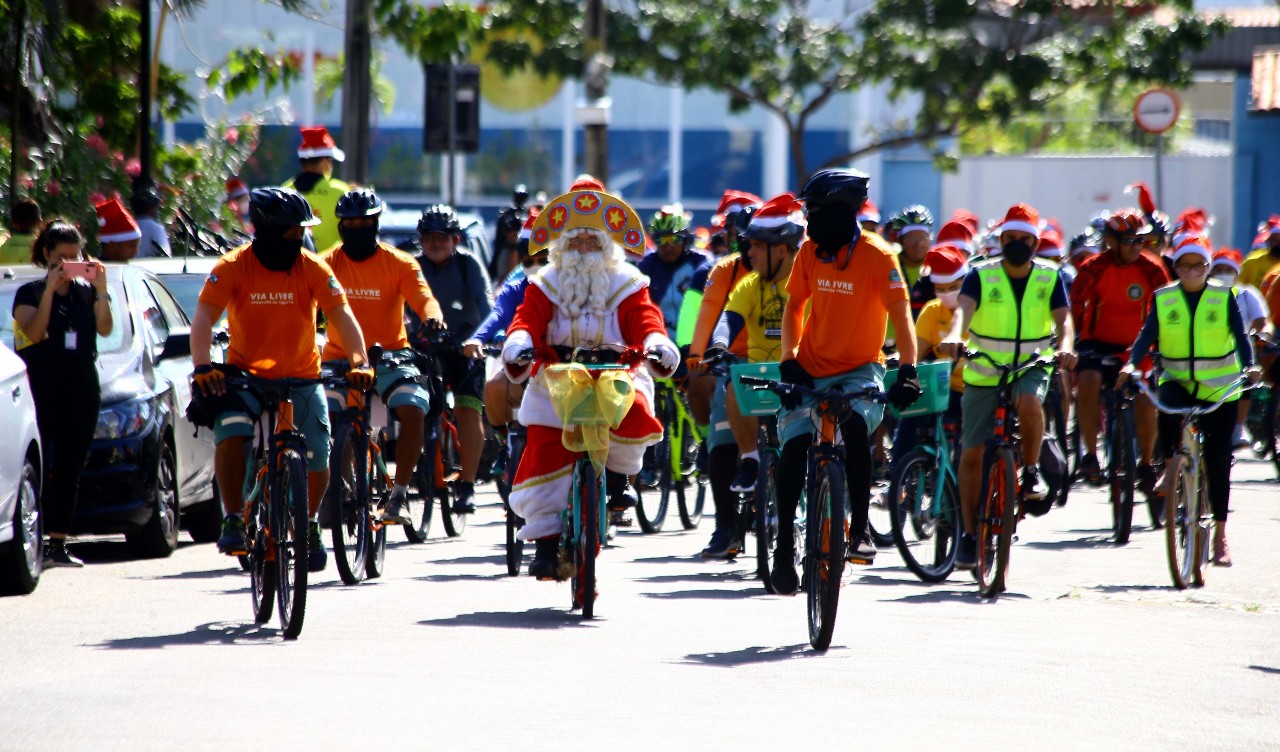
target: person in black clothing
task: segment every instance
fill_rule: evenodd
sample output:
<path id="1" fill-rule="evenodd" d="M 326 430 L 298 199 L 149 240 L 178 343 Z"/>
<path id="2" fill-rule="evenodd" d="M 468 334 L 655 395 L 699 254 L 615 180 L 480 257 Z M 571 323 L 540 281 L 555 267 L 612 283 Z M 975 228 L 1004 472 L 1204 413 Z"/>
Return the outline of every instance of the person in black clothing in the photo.
<path id="1" fill-rule="evenodd" d="M 22 285 L 16 293 L 12 313 L 15 324 L 15 349 L 27 365 L 44 456 L 44 478 L 41 501 L 44 526 L 50 536 L 44 555 L 44 567 L 81 567 L 84 563 L 66 550 L 65 539 L 70 530 L 78 492 L 80 474 L 86 462 L 99 415 L 100 401 L 96 336 L 108 336 L 114 329 L 104 264 L 92 260 L 87 274 L 65 268 L 68 261 L 81 262 L 84 239 L 75 227 L 61 220 L 52 220 L 33 242 L 31 259 L 36 266 L 49 270 L 45 278 Z"/>

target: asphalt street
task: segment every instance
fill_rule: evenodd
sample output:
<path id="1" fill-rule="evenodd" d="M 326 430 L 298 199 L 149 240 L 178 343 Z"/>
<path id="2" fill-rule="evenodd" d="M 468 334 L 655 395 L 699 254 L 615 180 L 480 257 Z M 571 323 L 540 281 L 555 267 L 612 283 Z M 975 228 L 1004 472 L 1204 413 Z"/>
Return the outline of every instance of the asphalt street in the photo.
<path id="1" fill-rule="evenodd" d="M 1272 466 L 1242 457 L 1236 468 L 1230 529 L 1235 567 L 1210 569 L 1205 588 L 1178 592 L 1169 585 L 1163 534 L 1150 531 L 1140 507 L 1132 541 L 1122 548 L 1109 541 L 1110 513 L 1103 492 L 1077 486 L 1067 506 L 1020 526 L 1006 595 L 994 602 L 980 600 L 967 572 L 935 586 L 919 583 L 890 548 L 873 565 L 846 574 L 833 646 L 823 655 L 808 648 L 804 598 L 766 595 L 750 563 L 696 559 L 711 527 L 682 532 L 673 513 L 661 535 L 624 532 L 601 557 L 597 619 L 586 623 L 568 609 L 568 585 L 507 578 L 503 561 L 501 505 L 488 487 L 464 537 L 410 545 L 394 530 L 383 579 L 343 587 L 332 565 L 313 580 L 301 639 L 283 642 L 274 623 L 252 623 L 247 575 L 210 545 L 185 544 L 168 560 L 128 561 L 120 538 L 85 538 L 71 548 L 90 563 L 85 569 L 48 571 L 34 595 L 0 600 L 0 750 L 451 749 L 789 750 L 819 742 L 831 749 L 1276 750 L 1280 745 L 1280 500 Z"/>

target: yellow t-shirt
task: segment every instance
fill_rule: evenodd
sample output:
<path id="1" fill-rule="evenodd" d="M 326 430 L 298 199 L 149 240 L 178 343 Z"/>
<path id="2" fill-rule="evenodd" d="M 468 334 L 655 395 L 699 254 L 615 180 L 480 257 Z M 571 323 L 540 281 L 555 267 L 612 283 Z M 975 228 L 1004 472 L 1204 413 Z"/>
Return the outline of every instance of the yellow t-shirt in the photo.
<path id="1" fill-rule="evenodd" d="M 30 234 L 14 233 L 7 238 L 0 246 L 0 265 L 29 265 L 31 261 L 31 249 L 35 236 Z"/>
<path id="2" fill-rule="evenodd" d="M 322 222 L 310 228 L 315 244 L 316 253 L 321 254 L 329 250 L 339 242 L 338 221 L 335 215 L 336 205 L 339 200 L 350 188 L 348 183 L 329 177 L 318 181 L 309 192 L 301 193 L 311 206 L 314 214 Z M 284 187 L 293 188 L 295 182 L 291 179 Z"/>
<path id="3" fill-rule="evenodd" d="M 1270 271 L 1280 266 L 1280 261 L 1270 255 L 1269 249 L 1263 248 L 1249 254 L 1242 264 L 1239 277 L 1238 283 L 1261 289 L 1263 281 Z"/>
<path id="4" fill-rule="evenodd" d="M 730 293 L 724 311 L 735 313 L 743 318 L 745 325 L 747 355 L 750 362 L 777 362 L 780 357 L 782 318 L 787 298 L 786 280 L 775 282 L 765 282 L 758 273 L 751 273 L 739 282 Z"/>
<path id="5" fill-rule="evenodd" d="M 927 303 L 922 310 L 916 322 L 916 331 L 917 339 L 925 343 L 926 347 L 936 346 L 942 342 L 951 325 L 955 311 L 946 308 L 940 301 L 935 299 Z M 963 392 L 964 386 L 963 377 L 964 361 L 962 358 L 952 369 L 950 379 L 950 389 L 955 392 Z M 923 347 L 919 356 L 925 355 Z M 962 334 L 967 339 L 968 335 L 967 331 Z"/>

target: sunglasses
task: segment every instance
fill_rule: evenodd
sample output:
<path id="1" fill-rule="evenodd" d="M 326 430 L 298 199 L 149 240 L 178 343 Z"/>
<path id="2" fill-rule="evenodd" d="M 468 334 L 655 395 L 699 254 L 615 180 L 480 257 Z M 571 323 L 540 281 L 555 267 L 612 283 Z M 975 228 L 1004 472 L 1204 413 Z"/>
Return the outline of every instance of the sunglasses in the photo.
<path id="1" fill-rule="evenodd" d="M 1141 246 L 1146 245 L 1152 242 L 1151 240 L 1144 236 L 1137 237 L 1125 237 L 1120 239 L 1120 244 L 1127 246 Z"/>
<path id="2" fill-rule="evenodd" d="M 1175 265 L 1175 270 L 1180 271 L 1192 271 L 1204 268 L 1208 266 L 1208 262 L 1195 262 L 1193 263 L 1180 263 Z"/>
<path id="3" fill-rule="evenodd" d="M 678 245 L 682 244 L 682 238 L 678 235 L 671 234 L 660 236 L 657 240 L 658 245 Z"/>

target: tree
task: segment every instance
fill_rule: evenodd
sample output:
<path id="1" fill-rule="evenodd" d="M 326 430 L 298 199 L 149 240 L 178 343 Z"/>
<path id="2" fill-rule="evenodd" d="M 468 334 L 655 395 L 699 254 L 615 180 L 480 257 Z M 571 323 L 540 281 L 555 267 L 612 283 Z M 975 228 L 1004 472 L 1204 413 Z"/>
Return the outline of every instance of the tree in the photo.
<path id="1" fill-rule="evenodd" d="M 1096 4 L 1027 0 L 846 0 L 841 13 L 827 19 L 814 15 L 810 0 L 692 0 L 677 4 L 662 0 L 632 0 L 610 11 L 607 33 L 617 72 L 683 86 L 723 91 L 736 112 L 756 104 L 784 121 L 797 182 L 811 173 L 803 138 L 811 118 L 837 94 L 886 81 L 891 99 L 913 95 L 919 101 L 919 112 L 909 124 L 887 124 L 871 134 L 868 145 L 843 154 L 823 155 L 822 166 L 846 163 L 872 151 L 921 143 L 931 148 L 978 125 L 1007 122 L 1020 113 L 1037 111 L 1079 83 L 1102 95 L 1120 83 L 1187 84 L 1190 72 L 1185 54 L 1202 49 L 1223 26 L 1191 14 L 1191 0 L 1095 0 Z M 531 63 L 541 72 L 580 77 L 583 73 L 582 8 L 580 0 L 499 0 L 489 7 L 489 29 L 534 27 L 545 41 L 539 52 L 520 39 L 494 39 L 489 46 L 489 58 L 510 69 Z M 1172 20 L 1157 24 L 1152 15 L 1157 9 L 1171 14 Z"/>

